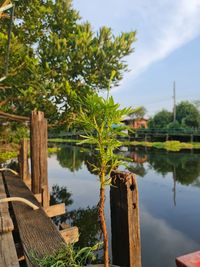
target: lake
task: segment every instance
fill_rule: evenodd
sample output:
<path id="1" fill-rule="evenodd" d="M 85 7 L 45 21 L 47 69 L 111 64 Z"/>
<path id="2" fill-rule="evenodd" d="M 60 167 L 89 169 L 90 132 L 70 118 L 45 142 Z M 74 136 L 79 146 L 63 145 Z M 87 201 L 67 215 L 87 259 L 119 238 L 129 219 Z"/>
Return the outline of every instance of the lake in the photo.
<path id="1" fill-rule="evenodd" d="M 123 147 L 119 153 L 132 159 L 127 168 L 137 174 L 137 178 L 139 190 L 140 218 L 141 226 L 142 260 L 142 267 L 175 267 L 175 257 L 192 252 L 200 249 L 200 233 L 199 229 L 200 223 L 200 151 L 195 151 L 169 152 L 161 150 L 151 149 L 142 149 L 130 147 Z M 93 149 L 67 145 L 62 145 L 61 150 L 54 154 L 50 155 L 48 159 L 49 183 L 50 189 L 54 184 L 53 195 L 53 202 L 65 201 L 68 211 L 67 215 L 58 218 L 56 222 L 61 222 L 66 220 L 73 225 L 78 225 L 80 232 L 80 246 L 92 245 L 99 241 L 100 234 L 100 230 L 97 205 L 99 200 L 99 186 L 98 177 L 92 173 L 92 169 L 89 163 L 94 161 L 92 150 Z M 109 187 L 106 190 L 106 215 L 109 234 L 111 244 L 111 231 L 110 212 Z M 110 254 L 112 259 L 112 253 L 110 247 Z"/>

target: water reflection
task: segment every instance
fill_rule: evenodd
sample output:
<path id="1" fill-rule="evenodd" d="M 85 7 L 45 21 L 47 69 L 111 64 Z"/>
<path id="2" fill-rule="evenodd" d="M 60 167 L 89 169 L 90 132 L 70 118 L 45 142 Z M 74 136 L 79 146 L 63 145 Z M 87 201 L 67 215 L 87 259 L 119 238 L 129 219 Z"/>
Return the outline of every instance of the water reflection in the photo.
<path id="1" fill-rule="evenodd" d="M 149 150 L 148 152 L 144 150 L 140 150 L 130 151 L 129 155 L 133 160 L 137 164 L 143 161 L 143 163 L 148 162 L 150 168 L 152 168 L 158 173 L 164 176 L 169 173 L 173 173 L 173 177 L 175 177 L 175 180 L 179 182 L 184 185 L 189 185 L 193 183 L 200 175 L 200 159 L 199 154 L 192 153 L 188 152 L 171 152 L 158 150 Z"/>
<path id="2" fill-rule="evenodd" d="M 129 147 L 128 149 L 118 152 L 132 160 L 128 164 L 130 170 L 137 174 L 139 187 L 141 221 L 142 255 L 143 267 L 147 267 L 151 266 L 158 267 L 162 266 L 171 267 L 175 266 L 174 257 L 200 249 L 200 232 L 198 231 L 200 223 L 200 212 L 199 208 L 200 198 L 200 154 L 188 152 L 170 152 L 158 150 L 137 149 Z M 84 246 L 99 239 L 100 232 L 97 208 L 99 189 L 98 179 L 95 175 L 89 162 L 95 161 L 91 150 L 87 148 L 83 148 L 70 146 L 63 147 L 58 154 L 49 159 L 50 163 L 49 168 L 50 183 L 58 183 L 60 187 L 65 186 L 73 193 L 73 198 L 74 202 L 69 206 L 71 217 L 63 218 L 70 223 L 82 227 L 82 232 L 87 233 L 83 239 L 82 244 Z M 110 223 L 109 192 L 107 194 L 106 214 L 108 226 L 111 235 Z"/>
<path id="3" fill-rule="evenodd" d="M 86 156 L 88 155 L 89 151 L 86 149 L 81 148 L 76 146 L 68 146 L 66 147 L 62 147 L 60 151 L 58 151 L 57 156 L 57 158 L 61 166 L 67 168 L 71 171 L 77 171 L 81 168 L 82 164 L 84 161 Z"/>
<path id="4" fill-rule="evenodd" d="M 142 245 L 143 243 L 142 250 L 142 262 L 143 266 L 164 267 L 175 266 L 175 258 L 178 256 L 199 250 L 199 244 L 187 236 L 187 234 L 175 229 L 168 224 L 167 224 L 165 220 L 158 218 L 154 217 L 143 207 L 141 214 L 141 229 Z"/>
<path id="5" fill-rule="evenodd" d="M 148 167 L 152 169 L 163 176 L 165 176 L 169 173 L 173 173 L 173 179 L 184 185 L 189 185 L 193 183 L 197 186 L 199 185 L 193 182 L 200 176 L 200 159 L 199 154 L 195 154 L 179 152 L 170 152 L 158 150 L 151 150 L 145 151 L 144 149 L 136 150 L 130 147 L 127 152 L 119 152 L 122 156 L 128 157 L 132 159 L 132 163 L 129 163 L 129 170 L 142 177 L 146 175 L 148 168 L 146 168 L 145 163 L 148 163 Z M 78 146 L 64 146 L 57 154 L 57 158 L 61 166 L 68 169 L 73 172 L 80 170 L 84 163 L 90 173 L 94 173 L 90 163 L 95 163 L 96 165 L 96 160 L 95 156 L 90 149 L 77 147 Z"/>
<path id="6" fill-rule="evenodd" d="M 60 216 L 57 216 L 53 218 L 54 222 L 59 226 L 63 223 L 67 223 L 72 226 L 77 226 L 79 229 L 79 240 L 76 244 L 76 246 L 85 247 L 89 246 L 93 246 L 98 243 L 100 235 L 100 225 L 98 219 L 98 209 L 97 205 L 92 207 L 74 209 L 68 212 L 68 211 L 64 214 Z M 65 203 L 65 207 L 66 209 L 73 203 L 72 194 L 67 189 L 67 187 L 63 186 L 53 185 L 51 190 L 50 199 L 50 204 L 52 205 L 60 203 Z"/>

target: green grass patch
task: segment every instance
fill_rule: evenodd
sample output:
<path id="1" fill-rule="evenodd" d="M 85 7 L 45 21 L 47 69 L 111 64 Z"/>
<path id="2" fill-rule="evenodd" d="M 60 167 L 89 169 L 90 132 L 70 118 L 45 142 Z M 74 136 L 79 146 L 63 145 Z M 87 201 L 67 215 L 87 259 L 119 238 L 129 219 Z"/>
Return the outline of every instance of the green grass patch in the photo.
<path id="1" fill-rule="evenodd" d="M 18 146 L 14 147 L 10 146 L 11 147 L 7 147 L 6 151 L 0 151 L 0 162 L 6 162 L 4 161 L 10 160 L 16 158 L 17 158 L 17 157 L 19 153 L 19 148 Z M 52 154 L 57 152 L 62 148 L 58 147 L 51 147 L 53 148 L 48 148 L 48 154 Z M 28 153 L 29 155 L 30 157 L 30 152 Z"/>
<path id="2" fill-rule="evenodd" d="M 75 248 L 72 244 L 69 244 L 62 248 L 58 251 L 51 255 L 49 255 L 41 259 L 38 259 L 34 254 L 30 255 L 38 266 L 43 267 L 81 267 L 86 266 L 88 262 L 93 262 L 96 258 L 96 257 L 94 253 L 98 248 L 99 250 L 99 244 L 96 245 L 92 247 L 85 247 L 81 249 L 79 249 Z"/>
<path id="3" fill-rule="evenodd" d="M 14 151 L 7 151 L 5 152 L 0 152 L 0 162 L 4 162 L 11 159 L 16 158 L 18 154 L 18 152 Z"/>
<path id="4" fill-rule="evenodd" d="M 158 142 L 147 142 L 141 141 L 143 142 L 136 141 L 132 141 L 134 142 L 126 142 L 126 145 L 141 146 L 148 147 L 152 147 L 160 149 L 164 149 L 170 151 L 180 151 L 182 149 L 200 149 L 200 143 L 186 143 L 178 141 L 174 141 Z"/>
<path id="5" fill-rule="evenodd" d="M 57 152 L 60 151 L 61 148 L 59 147 L 49 147 L 48 150 L 48 154 L 52 154 Z"/>

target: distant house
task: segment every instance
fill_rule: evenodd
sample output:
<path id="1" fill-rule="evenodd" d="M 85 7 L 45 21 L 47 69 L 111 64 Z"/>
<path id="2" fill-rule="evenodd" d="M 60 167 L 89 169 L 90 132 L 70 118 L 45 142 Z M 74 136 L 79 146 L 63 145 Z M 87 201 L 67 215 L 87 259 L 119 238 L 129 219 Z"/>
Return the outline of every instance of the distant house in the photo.
<path id="1" fill-rule="evenodd" d="M 148 128 L 148 119 L 142 118 L 134 118 L 130 116 L 126 116 L 123 120 L 123 121 L 125 124 L 126 125 L 127 125 L 134 129 L 144 128 Z"/>

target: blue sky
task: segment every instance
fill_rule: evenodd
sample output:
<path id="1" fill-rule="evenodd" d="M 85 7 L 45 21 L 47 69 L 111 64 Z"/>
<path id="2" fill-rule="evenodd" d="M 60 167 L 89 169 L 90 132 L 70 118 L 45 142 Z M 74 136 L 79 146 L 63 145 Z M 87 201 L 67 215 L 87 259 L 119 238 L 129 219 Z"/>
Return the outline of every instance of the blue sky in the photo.
<path id="1" fill-rule="evenodd" d="M 170 110 L 172 106 L 173 83 L 174 79 L 176 82 L 177 102 L 184 100 L 200 100 L 200 0 L 116 0 L 74 0 L 74 8 L 80 11 L 83 21 L 88 20 L 93 26 L 94 31 L 97 31 L 101 26 L 105 25 L 112 28 L 114 34 L 118 34 L 124 31 L 137 30 L 137 42 L 133 45 L 135 52 L 126 59 L 129 65 L 130 72 L 126 74 L 119 87 L 113 89 L 112 93 L 115 99 L 123 106 L 139 106 L 144 105 L 148 111 L 148 115 L 152 115 L 163 108 Z"/>

